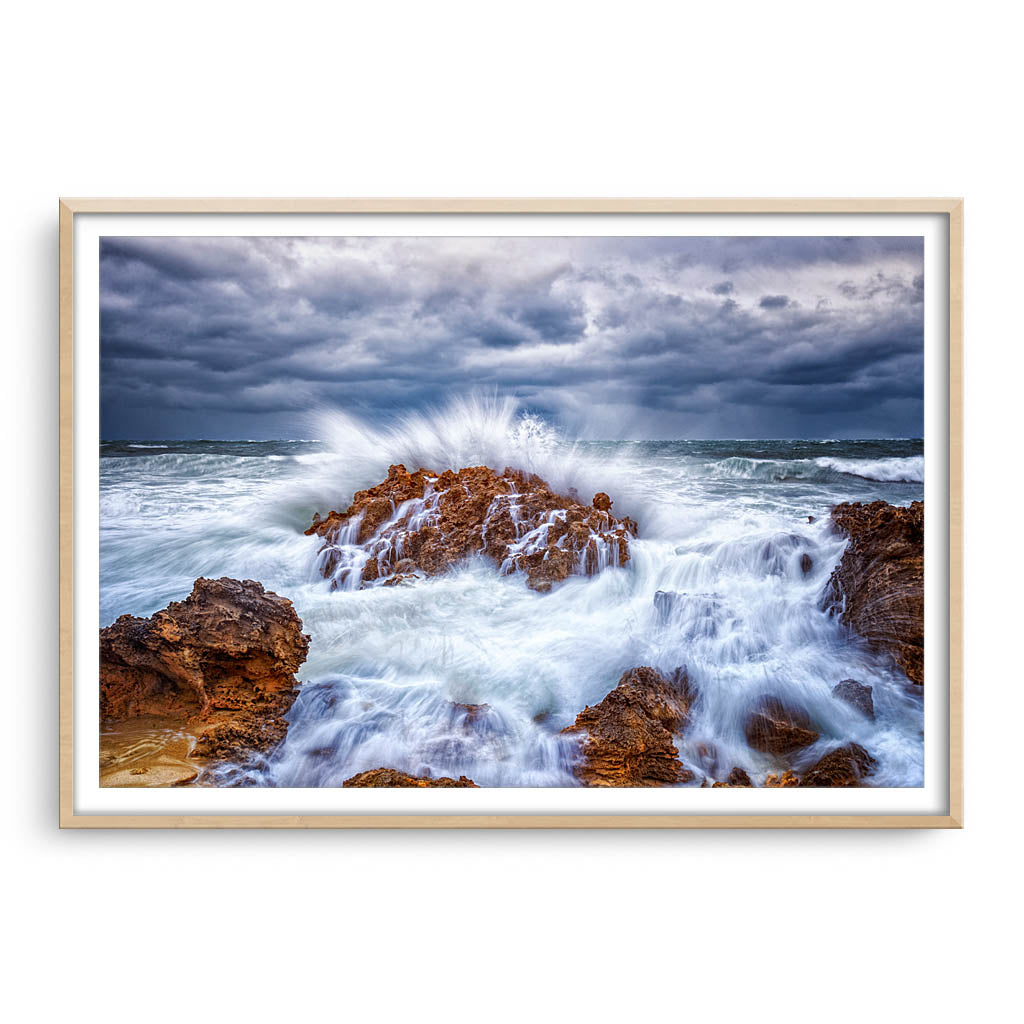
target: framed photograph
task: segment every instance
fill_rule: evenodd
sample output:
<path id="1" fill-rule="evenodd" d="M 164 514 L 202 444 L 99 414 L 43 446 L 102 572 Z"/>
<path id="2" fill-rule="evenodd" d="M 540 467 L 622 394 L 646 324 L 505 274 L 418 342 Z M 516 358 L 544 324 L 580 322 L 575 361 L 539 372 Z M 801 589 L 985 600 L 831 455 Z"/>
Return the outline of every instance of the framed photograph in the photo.
<path id="1" fill-rule="evenodd" d="M 962 828 L 961 502 L 962 202 L 957 199 L 66 199 L 60 203 L 60 821 L 61 827 Z"/>

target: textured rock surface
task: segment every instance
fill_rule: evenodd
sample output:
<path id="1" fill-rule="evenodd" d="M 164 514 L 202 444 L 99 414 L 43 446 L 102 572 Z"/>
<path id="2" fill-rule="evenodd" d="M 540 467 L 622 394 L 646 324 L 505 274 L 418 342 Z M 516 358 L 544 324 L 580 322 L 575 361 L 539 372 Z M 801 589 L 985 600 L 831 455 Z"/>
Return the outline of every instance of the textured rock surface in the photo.
<path id="1" fill-rule="evenodd" d="M 103 721 L 116 722 L 150 715 L 184 723 L 197 740 L 194 755 L 227 758 L 255 750 L 268 751 L 284 737 L 287 727 L 283 717 L 295 700 L 297 683 L 294 673 L 305 659 L 310 639 L 300 631 L 302 625 L 289 600 L 264 590 L 259 582 L 199 578 L 189 597 L 146 619 L 125 615 L 100 632 L 100 710 Z"/>
<path id="2" fill-rule="evenodd" d="M 336 585 L 352 585 L 351 574 L 358 574 L 357 584 L 364 585 L 417 570 L 429 575 L 441 573 L 470 554 L 484 553 L 505 572 L 524 571 L 532 588 L 544 592 L 571 574 L 595 574 L 606 564 L 623 566 L 629 559 L 629 536 L 637 533 L 635 521 L 612 518 L 610 497 L 599 491 L 590 507 L 554 492 L 541 478 L 507 468 L 501 475 L 484 466 L 436 473 L 422 469 L 410 474 L 403 465 L 392 465 L 385 482 L 356 493 L 348 510 L 316 517 L 306 533 L 322 537 L 320 571 Z M 368 557 L 352 563 L 350 549 L 358 545 Z"/>
<path id="3" fill-rule="evenodd" d="M 866 685 L 852 679 L 845 679 L 835 686 L 832 691 L 834 697 L 847 703 L 859 710 L 867 717 L 873 721 L 875 717 L 873 703 L 873 690 L 870 685 Z"/>
<path id="4" fill-rule="evenodd" d="M 772 755 L 782 755 L 809 745 L 816 741 L 819 735 L 811 726 L 811 722 L 803 710 L 784 703 L 776 696 L 768 695 L 761 698 L 754 706 L 747 720 L 745 730 L 748 744 L 753 748 Z"/>
<path id="5" fill-rule="evenodd" d="M 790 770 L 786 770 L 781 775 L 771 774 L 766 777 L 764 784 L 764 788 L 786 788 L 797 787 L 801 784 L 799 778 Z"/>
<path id="6" fill-rule="evenodd" d="M 750 788 L 754 785 L 749 776 L 742 768 L 734 767 L 725 782 L 715 782 L 712 788 Z"/>
<path id="7" fill-rule="evenodd" d="M 889 652 L 897 664 L 914 683 L 923 684 L 924 674 L 923 626 L 924 622 L 923 564 L 924 516 L 923 502 L 918 501 L 905 508 L 878 501 L 869 504 L 847 503 L 837 505 L 832 511 L 832 519 L 836 526 L 850 537 L 850 542 L 830 580 L 826 601 L 839 614 L 842 621 L 877 646 Z"/>
<path id="8" fill-rule="evenodd" d="M 864 748 L 854 742 L 825 755 L 802 776 L 800 783 L 801 787 L 852 787 L 861 785 L 861 780 L 871 774 L 876 762 Z"/>
<path id="9" fill-rule="evenodd" d="M 694 776 L 683 768 L 672 736 L 682 730 L 692 699 L 686 672 L 678 671 L 670 681 L 650 667 L 638 667 L 625 672 L 616 687 L 600 703 L 581 712 L 573 725 L 563 730 L 565 734 L 583 733 L 582 760 L 576 772 L 585 785 L 615 787 L 667 786 L 690 781 Z"/>
<path id="10" fill-rule="evenodd" d="M 473 781 L 462 775 L 457 780 L 448 777 L 434 778 L 413 776 L 397 770 L 388 768 L 378 768 L 360 773 L 342 782 L 343 787 L 382 788 L 418 788 L 429 787 L 452 788 L 479 788 Z"/>

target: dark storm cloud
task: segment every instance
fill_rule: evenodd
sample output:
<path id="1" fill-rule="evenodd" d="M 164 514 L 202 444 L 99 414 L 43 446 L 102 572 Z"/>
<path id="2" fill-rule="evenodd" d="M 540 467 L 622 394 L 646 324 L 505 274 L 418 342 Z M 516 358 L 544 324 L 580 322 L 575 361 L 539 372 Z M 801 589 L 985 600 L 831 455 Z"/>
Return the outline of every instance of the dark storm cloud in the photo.
<path id="1" fill-rule="evenodd" d="M 920 238 L 346 238 L 121 238 L 101 240 L 101 337 L 102 433 L 108 437 L 310 436 L 310 412 L 333 406 L 376 417 L 439 403 L 448 396 L 483 388 L 515 393 L 530 408 L 595 436 L 917 436 L 922 432 L 923 325 L 923 258 Z"/>

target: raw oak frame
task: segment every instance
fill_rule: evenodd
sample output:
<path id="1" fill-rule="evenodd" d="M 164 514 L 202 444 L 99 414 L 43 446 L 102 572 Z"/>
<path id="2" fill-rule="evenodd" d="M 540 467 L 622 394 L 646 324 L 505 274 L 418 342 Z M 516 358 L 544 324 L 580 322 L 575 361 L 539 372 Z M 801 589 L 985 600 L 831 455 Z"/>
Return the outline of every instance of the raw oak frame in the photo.
<path id="1" fill-rule="evenodd" d="M 611 198 L 349 198 L 63 198 L 59 205 L 59 372 L 60 500 L 59 665 L 59 823 L 62 828 L 555 828 L 751 828 L 963 828 L 962 649 L 962 479 L 963 201 L 959 198 L 749 198 L 735 199 Z M 74 216 L 88 213 L 336 214 L 345 213 L 670 213 L 940 214 L 948 216 L 949 272 L 949 707 L 948 812 L 943 815 L 711 815 L 588 814 L 424 815 L 125 815 L 75 814 L 73 798 L 73 410 Z"/>

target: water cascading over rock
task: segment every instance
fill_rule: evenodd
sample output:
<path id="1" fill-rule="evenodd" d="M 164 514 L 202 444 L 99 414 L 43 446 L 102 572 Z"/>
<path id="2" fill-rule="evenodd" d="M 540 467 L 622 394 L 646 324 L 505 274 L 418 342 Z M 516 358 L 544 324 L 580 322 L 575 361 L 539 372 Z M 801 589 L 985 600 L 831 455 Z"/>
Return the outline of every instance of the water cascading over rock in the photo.
<path id="1" fill-rule="evenodd" d="M 607 566 L 624 566 L 629 559 L 629 538 L 637 533 L 636 523 L 629 518 L 615 519 L 611 514 L 612 499 L 600 491 L 589 506 L 554 492 L 540 477 L 509 468 L 498 474 L 484 465 L 437 473 L 422 469 L 410 474 L 403 465 L 391 465 L 386 480 L 372 488 L 357 492 L 347 510 L 316 517 L 305 533 L 323 538 L 318 569 L 338 589 L 354 589 L 376 583 L 405 582 L 420 572 L 428 576 L 440 574 L 468 556 L 479 553 L 493 560 L 503 574 L 524 571 L 531 589 L 543 592 L 573 574 L 594 575 Z"/>

